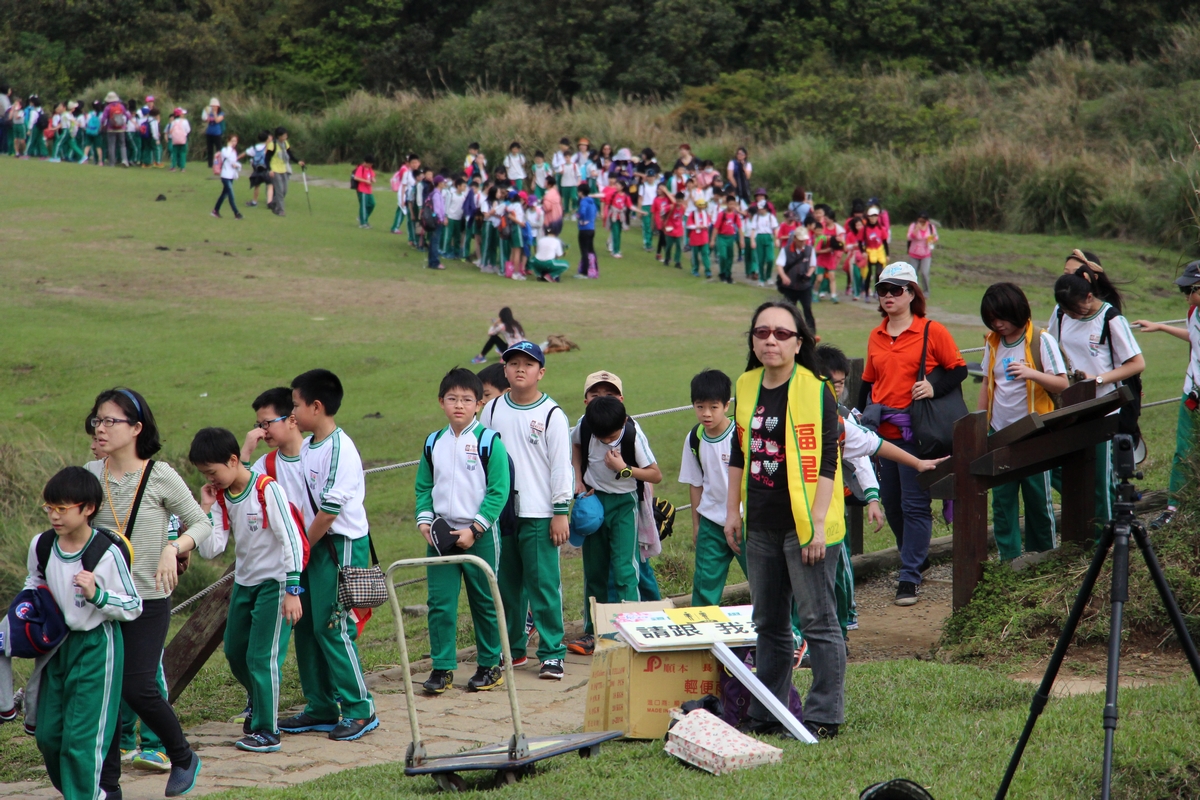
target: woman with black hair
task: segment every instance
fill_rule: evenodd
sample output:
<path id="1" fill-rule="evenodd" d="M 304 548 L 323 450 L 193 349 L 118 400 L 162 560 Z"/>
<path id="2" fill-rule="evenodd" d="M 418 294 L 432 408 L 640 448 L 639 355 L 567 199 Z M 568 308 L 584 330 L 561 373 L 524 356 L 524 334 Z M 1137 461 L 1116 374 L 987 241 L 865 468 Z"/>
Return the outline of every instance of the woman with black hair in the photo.
<path id="1" fill-rule="evenodd" d="M 805 725 L 819 738 L 835 737 L 844 718 L 845 643 L 838 623 L 834 590 L 840 548 L 844 539 L 843 492 L 839 454 L 837 402 L 828 383 L 820 377 L 814 338 L 795 306 L 777 300 L 760 305 L 751 320 L 747 371 L 737 380 L 735 417 L 737 446 L 731 450 L 725 534 L 729 547 L 738 555 L 745 548 L 755 624 L 757 628 L 757 676 L 784 705 L 788 700 L 794 656 L 793 605 L 809 649 L 814 680 L 804 706 Z M 767 732 L 779 727 L 772 714 L 758 699 L 749 708 L 752 732 Z"/>
<path id="2" fill-rule="evenodd" d="M 749 181 L 752 175 L 753 167 L 748 158 L 748 153 L 745 147 L 738 147 L 734 159 L 728 162 L 726 176 L 741 204 L 742 211 L 746 211 L 750 209 L 752 201 Z"/>
<path id="3" fill-rule="evenodd" d="M 105 497 L 93 524 L 110 529 L 130 539 L 134 554 L 131 572 L 135 588 L 144 601 L 140 618 L 122 624 L 124 655 L 122 699 L 162 741 L 172 766 L 165 793 L 169 797 L 183 794 L 193 788 L 201 761 L 189 746 L 175 714 L 158 687 L 157 678 L 170 621 L 171 596 L 188 553 L 211 535 L 212 525 L 181 477 L 167 463 L 150 460 L 161 448 L 158 429 L 149 406 L 141 394 L 125 388 L 115 388 L 99 393 L 84 424 L 102 458 L 84 465 L 99 479 Z M 100 785 L 111 797 L 120 797 L 120 728 L 118 724 L 101 772 Z M 168 537 L 168 521 L 172 514 L 178 516 L 186 532 L 171 542 Z"/>

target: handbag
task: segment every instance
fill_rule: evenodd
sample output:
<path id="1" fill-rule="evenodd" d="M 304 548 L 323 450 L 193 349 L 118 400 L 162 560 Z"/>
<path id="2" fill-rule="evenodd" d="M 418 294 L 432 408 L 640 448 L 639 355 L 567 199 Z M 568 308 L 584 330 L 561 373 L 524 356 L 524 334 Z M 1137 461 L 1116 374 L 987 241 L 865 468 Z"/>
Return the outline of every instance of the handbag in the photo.
<path id="1" fill-rule="evenodd" d="M 957 386 L 945 395 L 913 401 L 909 409 L 913 439 L 919 457 L 923 459 L 939 458 L 952 452 L 954 423 L 969 413 L 962 396 L 961 386 Z M 925 369 L 929 334 L 931 322 L 927 322 L 924 330 L 922 354 L 916 378 L 917 382 L 928 379 L 933 384 L 946 373 L 940 365 L 927 373 Z"/>
<path id="2" fill-rule="evenodd" d="M 353 609 L 360 608 L 377 608 L 388 601 L 385 576 L 381 568 L 369 531 L 367 537 L 373 566 L 364 568 L 345 565 L 340 565 L 336 550 L 330 537 L 335 534 L 327 532 L 324 538 L 327 543 L 333 564 L 338 565 L 337 592 L 337 603 L 330 622 Z M 311 491 L 306 484 L 306 493 L 314 516 L 319 510 Z"/>

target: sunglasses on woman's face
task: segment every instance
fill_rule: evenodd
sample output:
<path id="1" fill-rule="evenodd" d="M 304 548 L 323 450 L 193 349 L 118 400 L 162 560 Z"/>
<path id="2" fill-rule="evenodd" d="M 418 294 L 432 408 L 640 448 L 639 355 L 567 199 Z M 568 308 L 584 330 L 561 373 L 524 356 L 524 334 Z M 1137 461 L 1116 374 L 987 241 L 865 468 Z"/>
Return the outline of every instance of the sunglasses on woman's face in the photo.
<path id="1" fill-rule="evenodd" d="M 762 326 L 752 329 L 752 335 L 759 340 L 768 340 L 773 334 L 778 342 L 787 341 L 798 336 L 797 331 L 781 328 L 772 328 L 765 326 Z"/>
<path id="2" fill-rule="evenodd" d="M 888 296 L 898 297 L 902 295 L 907 291 L 907 287 L 893 284 L 886 284 L 880 283 L 875 287 L 877 295 L 881 297 Z"/>

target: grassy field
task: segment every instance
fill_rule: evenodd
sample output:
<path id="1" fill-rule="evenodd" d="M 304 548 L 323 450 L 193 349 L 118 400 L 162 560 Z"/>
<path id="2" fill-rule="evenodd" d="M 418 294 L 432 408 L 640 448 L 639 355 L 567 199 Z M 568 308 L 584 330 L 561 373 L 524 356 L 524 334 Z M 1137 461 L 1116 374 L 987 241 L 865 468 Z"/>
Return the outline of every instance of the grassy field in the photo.
<path id="1" fill-rule="evenodd" d="M 435 274 L 398 236 L 388 235 L 395 196 L 382 191 L 373 231 L 357 229 L 353 195 L 324 186 L 312 189 L 310 217 L 299 182 L 293 185 L 287 219 L 248 207 L 243 222 L 206 216 L 220 189 L 201 164 L 181 175 L 160 171 L 95 169 L 2 159 L 0 163 L 0 193 L 0 243 L 6 278 L 0 308 L 5 323 L 0 370 L 0 446 L 22 458 L 36 452 L 39 471 L 88 457 L 83 419 L 96 392 L 114 385 L 134 386 L 150 399 L 165 439 L 165 457 L 179 463 L 196 429 L 221 424 L 241 435 L 254 419 L 249 403 L 260 392 L 314 366 L 329 367 L 342 377 L 347 393 L 338 421 L 357 442 L 368 467 L 416 458 L 424 435 L 445 423 L 436 401 L 437 381 L 449 367 L 466 364 L 483 342 L 488 319 L 509 304 L 535 340 L 560 332 L 580 343 L 581 351 L 551 357 L 543 386 L 573 418 L 581 412 L 583 376 L 600 367 L 621 374 L 632 413 L 687 405 L 689 378 L 702 367 L 718 367 L 735 376 L 743 367 L 750 310 L 776 293 L 753 287 L 709 284 L 658 264 L 640 250 L 635 230 L 626 235 L 626 259 L 601 258 L 601 280 L 551 284 L 506 282 L 459 263 Z M 1030 296 L 1038 321 L 1047 318 L 1063 255 L 1078 245 L 1098 251 L 1112 274 L 1126 282 L 1130 318 L 1168 319 L 1183 316 L 1183 304 L 1170 282 L 1182 259 L 1177 253 L 1134 244 L 1056 237 L 946 231 L 936 257 L 931 316 L 946 323 L 962 347 L 979 346 L 978 299 L 987 283 L 1016 279 Z M 855 729 L 874 739 L 879 770 L 864 769 L 869 760 L 838 761 L 839 787 L 889 775 L 895 766 L 913 763 L 913 775 L 946 773 L 949 786 L 974 786 L 968 769 L 949 775 L 976 716 L 950 695 L 927 698 L 932 729 L 915 738 L 904 716 L 894 717 L 866 692 L 892 667 L 857 669 L 851 691 Z M 385 562 L 424 551 L 413 524 L 412 469 L 369 476 L 367 505 L 380 555 Z M 38 482 L 0 472 L 8 488 L 0 541 L 9 581 L 20 570 L 29 533 L 37 529 Z M 227 717 L 242 706 L 242 694 L 219 657 L 211 661 L 177 706 L 186 723 Z M 643 424 L 666 477 L 661 493 L 677 504 L 687 503 L 687 491 L 675 481 L 691 413 L 649 419 Z M 1186 357 L 1185 343 L 1162 335 L 1145 335 L 1147 401 L 1178 395 Z M 878 313 L 853 302 L 816 307 L 822 338 L 860 356 Z M 1147 410 L 1142 423 L 1151 447 L 1145 487 L 1164 487 L 1176 414 L 1170 409 Z M 682 514 L 657 566 L 664 590 L 675 594 L 690 589 L 690 523 Z M 573 766 L 566 772 L 582 781 L 620 771 L 624 780 L 655 765 L 635 746 L 615 749 L 620 759 Z M 382 608 L 361 643 L 364 660 L 372 669 L 395 662 L 389 615 Z M 0 740 L 23 756 L 0 765 L 0 781 L 18 778 L 37 754 L 6 725 Z M 1014 730 L 1027 693 L 995 684 L 992 691 L 1013 699 L 997 712 L 998 736 Z M 580 561 L 564 559 L 565 608 L 577 619 L 582 602 Z M 1142 695 L 1150 707 L 1168 707 L 1176 696 L 1165 688 Z M 1073 775 L 1091 776 L 1095 762 L 1061 756 Z M 314 167 L 313 176 L 345 181 L 349 166 Z M 284 688 L 286 706 L 300 698 L 291 660 Z M 993 769 L 1000 759 L 983 736 L 972 745 Z M 664 766 L 682 794 L 696 777 Z M 404 603 L 425 602 L 423 585 L 401 589 Z M 413 624 L 413 657 L 426 653 L 422 626 Z M 984 675 L 964 683 L 963 697 L 993 683 Z M 892 544 L 887 530 L 868 536 L 868 550 Z M 1154 760 L 1163 754 L 1144 739 L 1135 745 Z M 462 617 L 459 638 L 469 643 L 469 619 Z M 391 785 L 393 773 L 377 770 L 379 785 Z M 973 405 L 978 387 L 966 384 L 967 403 Z"/>

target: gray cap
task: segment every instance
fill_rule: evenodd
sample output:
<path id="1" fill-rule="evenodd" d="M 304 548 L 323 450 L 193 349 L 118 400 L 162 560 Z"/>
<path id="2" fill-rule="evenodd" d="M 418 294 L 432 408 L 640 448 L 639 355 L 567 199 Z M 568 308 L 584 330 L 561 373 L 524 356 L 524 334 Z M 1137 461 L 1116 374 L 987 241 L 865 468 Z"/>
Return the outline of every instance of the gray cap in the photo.
<path id="1" fill-rule="evenodd" d="M 1176 285 L 1187 287 L 1200 283 L 1200 260 L 1189 262 L 1185 267 L 1182 275 L 1174 281 Z"/>

